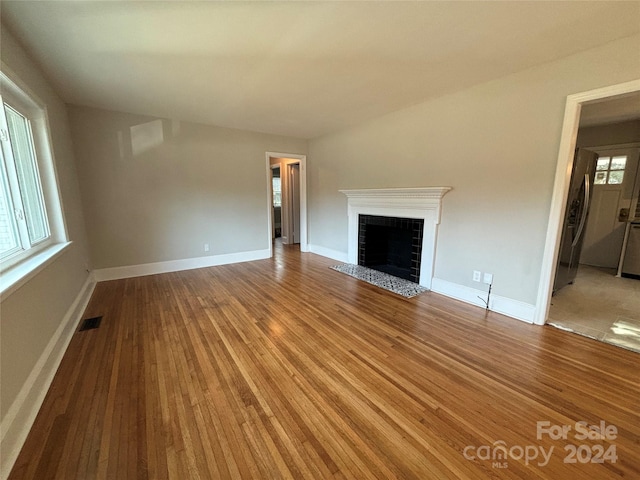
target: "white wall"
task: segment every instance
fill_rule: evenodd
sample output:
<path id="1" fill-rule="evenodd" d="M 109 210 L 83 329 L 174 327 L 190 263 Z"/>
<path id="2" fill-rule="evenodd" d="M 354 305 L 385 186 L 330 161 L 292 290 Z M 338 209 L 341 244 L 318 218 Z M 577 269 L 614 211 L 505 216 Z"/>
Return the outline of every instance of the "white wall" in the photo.
<path id="1" fill-rule="evenodd" d="M 444 197 L 434 277 L 464 288 L 482 288 L 472 280 L 472 270 L 494 273 L 494 294 L 532 306 L 536 300 L 566 95 L 640 78 L 639 36 L 634 36 L 405 109 L 346 130 L 312 140 L 309 144 L 309 242 L 328 251 L 347 253 L 347 200 L 338 189 L 437 186 L 450 186 L 454 189 Z"/>
<path id="2" fill-rule="evenodd" d="M 85 231 L 66 108 L 36 66 L 3 24 L 1 29 L 1 61 L 44 102 L 47 107 L 60 190 L 68 232 L 72 245 L 58 258 L 17 290 L 1 299 L 0 344 L 0 372 L 2 387 L 0 391 L 0 414 L 2 421 L 2 460 L 0 475 L 5 476 L 35 412 L 39 406 L 38 399 L 46 390 L 49 376 L 57 365 L 56 359 L 62 352 L 78 318 L 74 310 L 75 302 L 86 284 L 89 266 Z"/>
<path id="3" fill-rule="evenodd" d="M 265 173 L 265 151 L 281 151 L 305 154 L 307 141 L 283 137 L 76 106 L 69 106 L 92 261 L 95 268 L 100 269 L 268 250 L 267 181 Z M 204 251 L 204 243 L 211 245 L 208 253 Z"/>

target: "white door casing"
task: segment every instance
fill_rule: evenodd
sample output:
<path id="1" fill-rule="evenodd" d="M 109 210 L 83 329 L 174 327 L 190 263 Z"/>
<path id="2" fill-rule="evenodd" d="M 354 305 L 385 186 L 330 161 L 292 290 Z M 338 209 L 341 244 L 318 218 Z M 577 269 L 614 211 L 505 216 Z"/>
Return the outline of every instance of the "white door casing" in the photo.
<path id="1" fill-rule="evenodd" d="M 289 203 L 289 212 L 288 233 L 289 243 L 296 244 L 300 243 L 300 163 L 292 163 L 287 165 L 289 172 L 289 180 L 288 191 L 290 200 Z"/>

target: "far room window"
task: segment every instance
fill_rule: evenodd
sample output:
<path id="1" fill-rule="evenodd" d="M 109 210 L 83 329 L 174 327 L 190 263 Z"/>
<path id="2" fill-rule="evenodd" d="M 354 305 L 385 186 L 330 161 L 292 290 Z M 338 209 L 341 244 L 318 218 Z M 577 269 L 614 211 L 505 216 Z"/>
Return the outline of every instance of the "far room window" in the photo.
<path id="1" fill-rule="evenodd" d="M 281 193 L 281 178 L 279 177 L 273 177 L 273 183 L 272 181 L 273 189 L 273 206 L 276 207 L 280 207 L 282 202 Z"/>
<path id="2" fill-rule="evenodd" d="M 596 170 L 594 184 L 599 185 L 612 184 L 622 184 L 627 160 L 627 156 L 603 156 L 598 158 L 596 166 Z"/>
<path id="3" fill-rule="evenodd" d="M 23 90 L 6 75 L 0 71 L 2 89 L 0 115 L 0 263 L 3 273 L 9 269 L 18 271 L 21 276 L 37 266 L 26 261 L 51 247 L 64 244 L 66 240 L 52 154 L 50 146 L 46 111 L 34 97 Z"/>

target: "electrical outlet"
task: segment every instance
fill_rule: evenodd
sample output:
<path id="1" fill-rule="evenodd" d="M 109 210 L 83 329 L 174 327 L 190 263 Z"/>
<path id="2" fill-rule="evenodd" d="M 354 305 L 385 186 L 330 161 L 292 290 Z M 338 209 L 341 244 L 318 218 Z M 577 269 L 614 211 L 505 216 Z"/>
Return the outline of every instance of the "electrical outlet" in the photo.
<path id="1" fill-rule="evenodd" d="M 485 284 L 492 284 L 493 279 L 493 275 L 490 273 L 484 273 L 483 282 Z"/>
<path id="2" fill-rule="evenodd" d="M 207 252 L 210 250 L 210 247 L 208 243 L 205 243 L 204 246 L 204 251 Z"/>
<path id="3" fill-rule="evenodd" d="M 473 271 L 473 281 L 478 282 L 482 281 L 481 280 L 481 272 L 479 271 Z"/>

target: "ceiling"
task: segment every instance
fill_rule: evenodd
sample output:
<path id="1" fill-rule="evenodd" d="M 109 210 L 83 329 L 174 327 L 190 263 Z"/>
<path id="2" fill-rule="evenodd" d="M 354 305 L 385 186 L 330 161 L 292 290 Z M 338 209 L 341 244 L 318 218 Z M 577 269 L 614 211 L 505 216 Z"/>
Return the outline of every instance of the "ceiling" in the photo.
<path id="1" fill-rule="evenodd" d="M 640 32 L 640 2 L 298 2 L 84 1 L 2 1 L 2 21 L 40 64 L 66 102 L 102 108 L 303 138 L 312 138 L 433 98 Z"/>
<path id="2" fill-rule="evenodd" d="M 584 105 L 581 110 L 580 123 L 580 127 L 587 127 L 600 125 L 617 123 L 632 120 L 636 120 L 640 119 L 640 92 L 611 97 Z"/>

